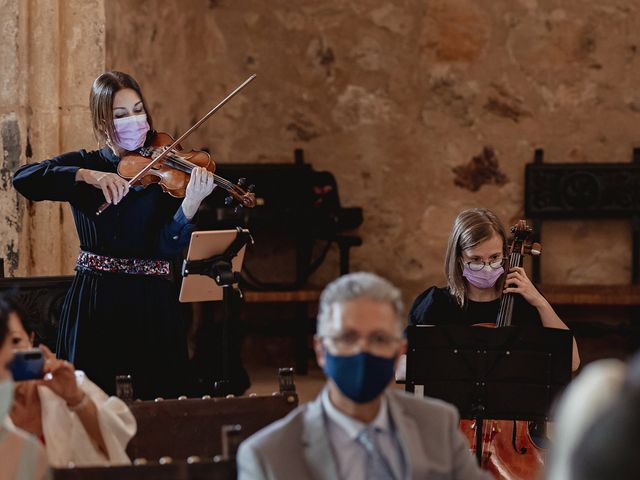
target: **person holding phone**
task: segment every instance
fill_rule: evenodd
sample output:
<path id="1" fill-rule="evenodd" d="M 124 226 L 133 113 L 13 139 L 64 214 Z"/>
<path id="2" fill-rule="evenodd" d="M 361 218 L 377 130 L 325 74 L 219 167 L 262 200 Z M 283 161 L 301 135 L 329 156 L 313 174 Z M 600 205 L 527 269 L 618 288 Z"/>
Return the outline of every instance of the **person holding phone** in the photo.
<path id="1" fill-rule="evenodd" d="M 45 445 L 49 463 L 55 467 L 65 467 L 71 464 L 78 466 L 121 465 L 131 464 L 125 450 L 128 442 L 136 432 L 136 421 L 126 404 L 116 397 L 109 397 L 80 371 L 76 370 L 70 362 L 58 359 L 44 344 L 39 346 L 44 358 L 41 380 L 16 381 L 13 405 L 10 414 L 11 421 L 18 427 L 38 437 Z M 23 363 L 37 362 L 37 358 L 28 359 L 33 356 L 33 342 L 36 334 L 29 326 L 22 308 L 12 297 L 5 297 L 3 301 L 8 307 L 8 337 L 16 356 L 23 352 L 28 356 Z M 21 373 L 31 374 L 33 369 L 26 366 Z"/>
<path id="2" fill-rule="evenodd" d="M 129 152 L 138 152 L 153 141 L 155 134 L 150 111 L 137 82 L 129 74 L 108 70 L 97 77 L 91 88 L 89 103 L 93 130 L 100 149 L 69 152 L 50 159 L 22 166 L 14 173 L 13 186 L 30 201 L 60 201 L 69 203 L 74 217 L 81 250 L 76 263 L 76 274 L 62 308 L 56 350 L 58 357 L 69 361 L 86 372 L 104 391 L 114 395 L 116 375 L 132 374 L 135 397 L 143 399 L 175 398 L 186 393 L 187 341 L 176 287 L 171 278 L 171 263 L 187 246 L 195 226 L 192 221 L 201 203 L 215 189 L 213 174 L 202 167 L 193 167 L 183 200 L 165 194 L 159 184 L 129 188 L 128 181 L 117 174 L 118 162 Z M 105 201 L 111 206 L 98 216 L 96 211 Z"/>
<path id="3" fill-rule="evenodd" d="M 11 480 L 15 479 L 32 480 L 42 480 L 51 478 L 48 470 L 46 453 L 36 438 L 24 431 L 15 427 L 9 418 L 9 414 L 13 401 L 15 384 L 8 368 L 13 358 L 12 342 L 8 330 L 9 309 L 5 303 L 0 300 L 0 480 Z"/>

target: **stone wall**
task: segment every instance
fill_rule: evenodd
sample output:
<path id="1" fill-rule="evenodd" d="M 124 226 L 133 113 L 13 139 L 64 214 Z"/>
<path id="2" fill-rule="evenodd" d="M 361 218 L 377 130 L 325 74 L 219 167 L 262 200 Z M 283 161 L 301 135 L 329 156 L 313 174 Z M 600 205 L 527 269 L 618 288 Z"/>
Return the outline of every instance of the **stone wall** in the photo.
<path id="1" fill-rule="evenodd" d="M 23 276 L 71 273 L 78 250 L 78 241 L 68 205 L 50 202 L 34 203 L 27 201 L 16 193 L 10 182 L 13 171 L 21 164 L 42 160 L 66 151 L 95 147 L 88 112 L 88 94 L 92 79 L 104 69 L 104 9 L 102 0 L 71 0 L 49 1 L 27 0 L 0 0 L 0 66 L 0 145 L 3 153 L 0 166 L 0 257 L 4 257 L 6 274 Z"/>
<path id="2" fill-rule="evenodd" d="M 67 206 L 47 203 L 35 206 L 18 199 L 8 183 L 11 171 L 20 163 L 39 160 L 67 150 L 94 146 L 88 122 L 87 96 L 92 79 L 106 66 L 130 72 L 139 79 L 149 100 L 158 129 L 179 134 L 250 73 L 258 73 L 257 80 L 191 137 L 189 146 L 210 148 L 218 162 L 290 162 L 294 147 L 302 147 L 316 170 L 328 169 L 336 175 L 344 204 L 365 207 L 364 245 L 353 252 L 353 268 L 380 271 L 402 286 L 408 299 L 428 284 L 443 284 L 442 259 L 451 222 L 460 209 L 481 205 L 494 209 L 507 224 L 523 215 L 523 168 L 537 146 L 545 149 L 547 161 L 629 161 L 638 137 L 634 126 L 640 113 L 640 97 L 635 86 L 639 65 L 640 6 L 628 1 L 443 0 L 391 2 L 330 0 L 271 1 L 191 0 L 187 2 L 158 2 L 149 0 L 71 1 L 0 0 L 2 9 L 0 53 L 0 137 L 2 144 L 0 248 L 10 274 L 69 274 L 78 246 Z M 596 222 L 547 222 L 544 231 L 544 281 L 558 283 L 625 283 L 629 280 L 630 244 L 628 222 L 611 220 Z M 319 283 L 337 274 L 335 251 L 331 263 L 315 277 Z"/>
<path id="3" fill-rule="evenodd" d="M 19 257 L 20 233 L 22 226 L 18 198 L 11 186 L 11 174 L 20 162 L 22 146 L 21 138 L 25 128 L 19 122 L 25 111 L 25 91 L 22 87 L 24 80 L 18 67 L 22 60 L 17 45 L 21 39 L 19 33 L 22 19 L 20 2 L 8 0 L 1 0 L 0 8 L 3 12 L 0 31 L 0 63 L 5 67 L 0 70 L 0 144 L 2 155 L 0 159 L 0 239 L 2 250 L 0 254 L 4 259 L 5 271 L 12 272 L 16 269 Z"/>
<path id="4" fill-rule="evenodd" d="M 185 130 L 227 92 L 254 71 L 258 80 L 193 135 L 189 146 L 210 148 L 218 162 L 290 162 L 294 147 L 302 147 L 314 168 L 335 173 L 344 204 L 365 207 L 364 245 L 354 250 L 353 268 L 379 271 L 401 285 L 408 299 L 430 284 L 443 284 L 442 261 L 451 223 L 461 208 L 489 206 L 509 225 L 523 215 L 523 166 L 532 160 L 534 147 L 544 148 L 547 162 L 628 162 L 640 136 L 636 128 L 640 107 L 637 79 L 640 72 L 640 5 L 624 0 L 591 1 L 511 0 L 441 0 L 396 2 L 329 0 L 270 1 L 194 0 L 187 2 L 116 0 L 106 3 L 107 67 L 128 71 L 138 78 L 151 104 L 157 128 L 176 134 Z M 629 282 L 630 236 L 627 221 L 547 222 L 544 229 L 544 280 L 555 283 L 625 283 Z M 317 274 L 320 281 L 335 274 L 335 265 Z"/>

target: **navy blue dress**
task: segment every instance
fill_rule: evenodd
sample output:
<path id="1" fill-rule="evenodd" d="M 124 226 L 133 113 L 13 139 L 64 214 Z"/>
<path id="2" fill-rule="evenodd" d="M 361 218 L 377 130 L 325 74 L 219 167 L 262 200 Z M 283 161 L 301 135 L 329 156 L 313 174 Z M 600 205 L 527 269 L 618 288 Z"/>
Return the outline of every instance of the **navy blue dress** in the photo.
<path id="1" fill-rule="evenodd" d="M 63 306 L 58 333 L 57 356 L 72 362 L 109 394 L 115 391 L 115 375 L 131 373 L 136 397 L 146 399 L 159 396 L 174 397 L 183 393 L 187 357 L 186 336 L 175 284 L 168 277 L 99 272 L 76 269 L 76 274 Z M 118 205 L 112 205 L 98 217 L 95 212 L 104 201 L 103 191 L 83 182 L 75 182 L 76 171 L 81 168 L 115 173 L 119 158 L 106 146 L 102 150 L 72 152 L 38 163 L 23 166 L 14 174 L 13 185 L 23 195 L 32 201 L 49 200 L 70 202 L 82 250 L 110 257 L 171 260 L 181 253 L 188 243 L 194 225 L 188 222 L 180 207 L 180 201 L 163 192 L 157 185 L 129 192 Z"/>

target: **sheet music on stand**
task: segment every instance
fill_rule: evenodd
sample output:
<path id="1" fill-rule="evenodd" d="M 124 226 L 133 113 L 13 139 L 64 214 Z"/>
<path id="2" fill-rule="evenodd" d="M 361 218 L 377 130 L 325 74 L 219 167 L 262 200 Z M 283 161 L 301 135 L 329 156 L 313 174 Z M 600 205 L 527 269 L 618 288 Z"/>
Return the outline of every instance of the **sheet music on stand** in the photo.
<path id="1" fill-rule="evenodd" d="M 455 405 L 463 418 L 475 418 L 478 407 L 484 408 L 486 418 L 503 419 L 545 420 L 554 399 L 571 380 L 572 334 L 567 330 L 533 327 L 517 327 L 487 328 L 463 326 L 409 326 L 407 330 L 408 344 L 406 390 L 445 400 Z"/>
<path id="2" fill-rule="evenodd" d="M 406 331 L 408 343 L 405 389 L 420 397 L 425 395 L 443 400 L 455 405 L 463 418 L 476 419 L 477 458 L 480 464 L 482 456 L 482 427 L 484 419 L 507 420 L 546 420 L 555 398 L 571 380 L 572 335 L 570 331 L 550 328 L 513 326 L 497 328 L 490 328 L 467 326 L 409 326 Z"/>

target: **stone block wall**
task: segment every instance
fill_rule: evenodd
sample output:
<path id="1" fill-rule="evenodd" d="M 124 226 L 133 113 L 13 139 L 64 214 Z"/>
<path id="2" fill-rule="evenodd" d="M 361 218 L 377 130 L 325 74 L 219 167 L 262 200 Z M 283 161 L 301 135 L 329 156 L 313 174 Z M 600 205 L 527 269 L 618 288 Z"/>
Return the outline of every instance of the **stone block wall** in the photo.
<path id="1" fill-rule="evenodd" d="M 104 9 L 102 0 L 39 1 L 35 0 L 0 0 L 0 7 L 0 107 L 0 144 L 2 155 L 0 162 L 0 255 L 5 261 L 5 274 L 9 276 L 58 275 L 72 272 L 79 246 L 70 210 L 67 204 L 48 202 L 29 202 L 15 192 L 11 184 L 12 174 L 19 165 L 46 159 L 66 151 L 95 148 L 89 117 L 88 98 L 91 82 L 104 68 Z"/>
<path id="2" fill-rule="evenodd" d="M 485 206 L 495 210 L 507 225 L 522 217 L 524 165 L 532 161 L 534 148 L 545 148 L 547 162 L 630 162 L 632 149 L 639 141 L 640 5 L 622 0 L 593 1 L 509 0 L 443 0 L 390 2 L 333 0 L 321 1 L 194 0 L 187 2 L 116 0 L 106 3 L 107 67 L 130 72 L 140 81 L 152 107 L 157 128 L 178 135 L 249 74 L 258 73 L 257 80 L 191 137 L 190 147 L 208 147 L 219 162 L 290 162 L 294 147 L 302 147 L 314 168 L 335 173 L 344 204 L 365 207 L 364 245 L 353 252 L 353 268 L 381 272 L 402 287 L 408 300 L 426 286 L 443 283 L 442 262 L 449 230 L 456 213 L 467 207 Z M 630 235 L 627 221 L 604 221 L 546 222 L 544 229 L 544 280 L 551 283 L 629 283 Z M 337 273 L 337 263 L 319 272 L 315 280 L 322 281 Z"/>
<path id="3" fill-rule="evenodd" d="M 191 137 L 189 147 L 208 147 L 219 162 L 291 162 L 294 147 L 305 148 L 306 158 L 319 170 L 328 169 L 336 175 L 344 204 L 365 207 L 364 246 L 353 250 L 353 268 L 378 271 L 402 286 L 408 300 L 426 286 L 443 283 L 442 260 L 451 223 L 459 210 L 477 205 L 493 208 L 508 225 L 523 215 L 523 171 L 538 146 L 545 149 L 547 161 L 630 161 L 632 148 L 638 144 L 637 121 L 640 114 L 640 95 L 636 86 L 639 70 L 640 6 L 628 1 L 474 0 L 410 0 L 399 2 L 329 0 L 321 1 L 191 0 L 185 3 L 136 0 L 41 2 L 25 0 L 2 0 L 0 58 L 3 68 L 0 75 L 1 215 L 0 255 L 6 259 L 8 274 L 35 275 L 70 273 L 78 246 L 67 206 L 55 204 L 29 204 L 19 199 L 9 184 L 10 173 L 18 164 L 43 159 L 64 151 L 95 146 L 90 130 L 87 101 L 91 80 L 106 67 L 131 72 L 144 87 L 158 128 L 173 134 L 181 133 L 251 72 L 259 78 Z M 601 221 L 546 222 L 544 229 L 544 280 L 551 283 L 628 283 L 631 244 L 627 221 Z M 320 284 L 338 273 L 334 251 L 329 263 L 314 278 Z"/>

